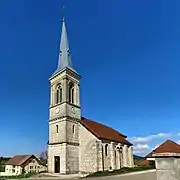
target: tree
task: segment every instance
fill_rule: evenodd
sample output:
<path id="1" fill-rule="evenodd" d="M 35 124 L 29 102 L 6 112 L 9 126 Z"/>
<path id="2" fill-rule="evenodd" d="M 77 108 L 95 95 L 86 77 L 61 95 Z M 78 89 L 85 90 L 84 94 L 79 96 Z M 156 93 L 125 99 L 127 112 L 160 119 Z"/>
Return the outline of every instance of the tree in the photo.
<path id="1" fill-rule="evenodd" d="M 155 167 L 155 161 L 149 161 L 149 165 L 153 167 L 154 169 Z"/>
<path id="2" fill-rule="evenodd" d="M 40 160 L 43 164 L 47 164 L 47 151 L 43 151 L 43 153 L 42 151 L 39 158 Z"/>

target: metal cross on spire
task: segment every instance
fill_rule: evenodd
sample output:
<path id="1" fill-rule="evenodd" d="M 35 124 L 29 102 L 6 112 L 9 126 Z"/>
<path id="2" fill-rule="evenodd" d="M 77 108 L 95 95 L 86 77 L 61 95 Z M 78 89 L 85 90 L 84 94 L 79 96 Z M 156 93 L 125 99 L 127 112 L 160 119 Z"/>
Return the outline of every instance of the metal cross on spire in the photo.
<path id="1" fill-rule="evenodd" d="M 62 22 L 65 21 L 65 6 L 63 4 L 62 9 Z"/>

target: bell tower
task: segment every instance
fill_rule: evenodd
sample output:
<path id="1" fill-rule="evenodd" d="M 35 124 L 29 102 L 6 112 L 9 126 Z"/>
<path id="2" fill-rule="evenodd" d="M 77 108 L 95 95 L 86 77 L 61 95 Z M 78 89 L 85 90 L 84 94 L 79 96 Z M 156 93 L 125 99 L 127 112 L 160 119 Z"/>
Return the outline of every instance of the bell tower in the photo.
<path id="1" fill-rule="evenodd" d="M 80 99 L 79 86 L 80 76 L 73 68 L 71 60 L 71 56 L 69 48 L 65 22 L 63 17 L 62 26 L 62 30 L 61 35 L 59 56 L 57 69 L 54 73 L 50 78 L 50 96 L 49 119 L 49 133 L 48 156 L 48 171 L 54 173 L 60 173 L 64 174 L 73 173 L 77 173 L 79 170 L 79 125 L 78 127 L 81 116 Z"/>

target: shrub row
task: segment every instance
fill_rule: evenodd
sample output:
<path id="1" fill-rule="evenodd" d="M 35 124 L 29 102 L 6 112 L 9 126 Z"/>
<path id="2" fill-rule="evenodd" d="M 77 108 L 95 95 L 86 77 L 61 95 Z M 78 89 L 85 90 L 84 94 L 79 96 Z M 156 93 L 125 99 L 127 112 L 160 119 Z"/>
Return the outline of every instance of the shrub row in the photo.
<path id="1" fill-rule="evenodd" d="M 147 170 L 154 169 L 153 167 L 148 165 L 149 166 L 141 166 L 130 168 L 122 168 L 117 170 L 109 171 L 99 171 L 88 175 L 87 177 L 94 177 L 103 176 L 107 176 L 121 174 L 128 173 L 132 172 L 141 171 Z"/>

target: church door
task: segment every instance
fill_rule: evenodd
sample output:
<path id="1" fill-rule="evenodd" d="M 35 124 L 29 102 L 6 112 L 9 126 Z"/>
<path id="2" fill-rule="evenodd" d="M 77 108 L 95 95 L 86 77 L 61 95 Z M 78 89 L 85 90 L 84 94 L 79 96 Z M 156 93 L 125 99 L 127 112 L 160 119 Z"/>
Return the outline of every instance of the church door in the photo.
<path id="1" fill-rule="evenodd" d="M 60 157 L 59 156 L 55 156 L 54 158 L 55 162 L 55 173 L 60 173 Z"/>

